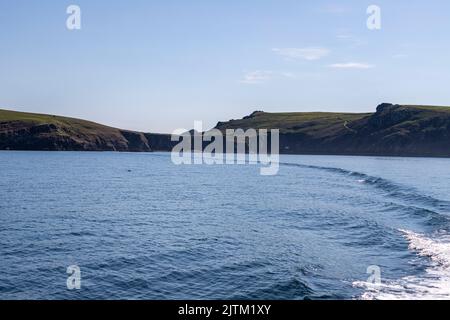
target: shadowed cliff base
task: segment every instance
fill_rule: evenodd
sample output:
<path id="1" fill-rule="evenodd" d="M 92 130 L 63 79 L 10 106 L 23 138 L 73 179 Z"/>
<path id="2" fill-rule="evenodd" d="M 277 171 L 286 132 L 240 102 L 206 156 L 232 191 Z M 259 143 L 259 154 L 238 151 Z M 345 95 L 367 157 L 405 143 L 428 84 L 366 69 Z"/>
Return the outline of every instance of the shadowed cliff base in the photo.
<path id="1" fill-rule="evenodd" d="M 257 111 L 243 119 L 217 123 L 216 128 L 222 131 L 229 129 L 280 129 L 280 153 L 287 154 L 371 155 L 380 156 L 413 156 L 450 157 L 450 107 L 398 105 L 385 103 L 378 106 L 375 113 L 325 113 L 319 112 L 297 113 L 269 113 Z M 119 151 L 137 152 L 170 151 L 177 142 L 172 142 L 170 135 L 138 132 L 114 128 L 83 120 L 49 115 L 0 110 L 0 150 L 90 151 Z"/>

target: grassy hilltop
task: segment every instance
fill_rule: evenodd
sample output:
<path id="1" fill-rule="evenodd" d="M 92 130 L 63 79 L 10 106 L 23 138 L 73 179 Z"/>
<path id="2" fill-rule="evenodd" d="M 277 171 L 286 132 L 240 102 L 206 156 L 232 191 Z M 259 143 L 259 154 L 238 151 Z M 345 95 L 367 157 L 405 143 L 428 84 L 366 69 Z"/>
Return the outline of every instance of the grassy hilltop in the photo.
<path id="1" fill-rule="evenodd" d="M 58 116 L 10 111 L 0 109 L 0 149 L 21 150 L 31 150 L 104 151 L 153 151 L 161 149 L 166 149 L 165 143 L 168 136 L 144 133 L 119 129 L 84 120 Z"/>
<path id="2" fill-rule="evenodd" d="M 398 156 L 439 156 L 450 157 L 450 107 L 395 105 L 386 103 L 378 106 L 375 113 L 331 113 L 319 112 L 297 113 L 269 113 L 258 111 L 242 119 L 218 123 L 216 127 L 221 130 L 232 129 L 280 129 L 280 148 L 282 153 L 301 154 L 373 155 Z M 115 151 L 170 151 L 173 145 L 169 135 L 145 133 L 119 129 L 84 120 L 49 115 L 0 110 L 0 150 L 32 150 Z"/>
<path id="3" fill-rule="evenodd" d="M 378 106 L 376 113 L 325 113 L 319 112 L 297 113 L 268 113 L 257 111 L 251 115 L 240 120 L 232 120 L 228 122 L 218 122 L 217 129 L 224 130 L 230 128 L 280 129 L 280 145 L 282 153 L 305 154 L 369 155 L 406 156 L 450 156 L 450 107 L 426 106 L 398 105 L 384 103 Z"/>

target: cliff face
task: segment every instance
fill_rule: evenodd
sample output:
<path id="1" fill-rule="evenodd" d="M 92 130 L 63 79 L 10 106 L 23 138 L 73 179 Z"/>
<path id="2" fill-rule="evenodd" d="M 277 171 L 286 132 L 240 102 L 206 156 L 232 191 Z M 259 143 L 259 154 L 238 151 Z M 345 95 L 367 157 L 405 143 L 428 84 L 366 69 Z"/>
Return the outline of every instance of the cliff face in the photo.
<path id="1" fill-rule="evenodd" d="M 275 114 L 258 112 L 241 120 L 235 120 L 228 122 L 221 122 L 216 127 L 221 130 L 240 128 L 244 129 L 255 128 L 280 129 L 280 145 L 281 153 L 300 154 L 370 155 L 391 156 L 439 156 L 450 157 L 450 107 L 407 106 L 388 104 L 380 104 L 374 114 L 306 113 L 285 113 Z"/>
<path id="2" fill-rule="evenodd" d="M 358 149 L 366 153 L 393 155 L 428 156 L 450 156 L 450 108 L 439 108 L 415 106 L 407 106 L 383 104 L 377 108 L 377 112 L 368 118 L 353 124 L 356 131 L 353 138 L 357 144 Z"/>
<path id="3" fill-rule="evenodd" d="M 119 151 L 142 152 L 156 151 L 160 150 L 164 151 L 168 149 L 167 141 L 170 141 L 170 136 L 166 135 L 148 134 L 109 127 L 95 123 L 78 119 L 36 114 L 24 113 L 10 111 L 0 110 L 0 150 L 37 150 L 60 151 Z"/>
<path id="4" fill-rule="evenodd" d="M 242 119 L 225 122 L 219 122 L 216 128 L 223 131 L 227 129 L 280 129 L 280 152 L 288 154 L 321 154 L 399 156 L 437 156 L 450 157 L 450 108 L 446 107 L 412 106 L 380 104 L 375 113 L 354 114 L 350 113 L 269 113 L 258 111 Z M 38 150 L 61 151 L 130 151 L 134 152 L 171 151 L 176 142 L 172 142 L 170 135 L 137 132 L 112 128 L 95 123 L 78 119 L 0 110 L 0 150 Z"/>

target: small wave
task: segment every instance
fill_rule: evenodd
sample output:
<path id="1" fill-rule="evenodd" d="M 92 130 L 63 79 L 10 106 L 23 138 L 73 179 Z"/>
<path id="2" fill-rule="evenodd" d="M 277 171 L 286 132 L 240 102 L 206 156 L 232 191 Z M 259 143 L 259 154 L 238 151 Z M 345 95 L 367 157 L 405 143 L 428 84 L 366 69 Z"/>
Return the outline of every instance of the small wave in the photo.
<path id="1" fill-rule="evenodd" d="M 447 215 L 441 214 L 435 211 L 420 207 L 409 204 L 387 203 L 383 211 L 388 212 L 396 212 L 403 213 L 405 218 L 411 217 L 418 218 L 422 220 L 426 225 L 434 229 L 438 228 L 443 229 L 450 230 L 450 220 Z"/>
<path id="2" fill-rule="evenodd" d="M 450 211 L 450 202 L 438 199 L 424 194 L 413 188 L 398 184 L 384 178 L 372 176 L 362 173 L 339 168 L 310 165 L 291 163 L 280 163 L 280 165 L 310 169 L 313 169 L 331 172 L 355 178 L 358 183 L 370 185 L 376 188 L 388 193 L 388 196 L 400 199 L 404 201 L 413 202 L 432 209 L 445 212 L 446 213 Z"/>
<path id="3" fill-rule="evenodd" d="M 294 299 L 300 300 L 301 299 L 309 299 L 307 298 L 315 292 L 309 287 L 307 283 L 299 279 L 295 278 L 290 279 L 273 284 L 265 288 L 262 288 L 254 291 L 248 290 L 243 294 L 230 297 L 232 301 L 233 300 L 267 300 L 282 299 L 285 297 L 295 297 Z"/>
<path id="4" fill-rule="evenodd" d="M 446 233 L 440 233 L 432 238 L 406 230 L 400 230 L 409 242 L 409 249 L 417 253 L 419 256 L 429 258 L 429 265 L 424 274 L 420 276 L 410 276 L 397 280 L 387 281 L 381 284 L 374 284 L 362 282 L 354 282 L 353 286 L 365 288 L 366 292 L 361 297 L 361 299 L 370 300 L 450 300 L 450 235 Z"/>
<path id="5" fill-rule="evenodd" d="M 437 233 L 434 239 L 425 237 L 425 235 L 416 233 L 406 230 L 400 230 L 404 235 L 410 244 L 408 248 L 416 252 L 421 256 L 430 258 L 433 264 L 441 268 L 449 271 L 449 277 L 450 275 L 450 234 L 442 231 Z M 449 288 L 449 294 L 450 292 L 450 286 Z"/>

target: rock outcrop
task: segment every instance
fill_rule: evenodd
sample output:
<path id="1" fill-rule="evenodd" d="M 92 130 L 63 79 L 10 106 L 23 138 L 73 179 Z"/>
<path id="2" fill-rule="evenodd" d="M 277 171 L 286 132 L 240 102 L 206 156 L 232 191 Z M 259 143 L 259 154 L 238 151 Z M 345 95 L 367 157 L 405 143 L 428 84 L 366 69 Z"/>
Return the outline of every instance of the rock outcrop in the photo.
<path id="1" fill-rule="evenodd" d="M 446 107 L 412 106 L 396 105 L 384 103 L 377 107 L 377 111 L 372 114 L 330 113 L 269 113 L 257 112 L 244 119 L 218 123 L 217 128 L 221 130 L 242 128 L 243 129 L 253 128 L 280 129 L 280 152 L 290 154 L 324 154 L 347 155 L 410 156 L 450 157 L 450 108 Z"/>
<path id="2" fill-rule="evenodd" d="M 280 129 L 280 152 L 290 154 L 376 155 L 381 156 L 411 156 L 450 157 L 450 107 L 409 106 L 384 103 L 377 107 L 376 112 L 359 114 L 347 113 L 268 113 L 257 111 L 242 119 L 218 123 L 216 128 L 223 131 L 227 129 Z M 134 152 L 171 151 L 176 142 L 171 142 L 171 135 L 138 132 L 118 129 L 83 120 L 78 119 L 0 110 L 0 150 L 38 150 L 61 151 L 127 151 Z"/>
<path id="3" fill-rule="evenodd" d="M 37 150 L 60 151 L 121 151 L 136 152 L 167 151 L 171 148 L 169 135 L 145 133 L 118 129 L 83 120 L 77 119 L 53 116 L 37 114 L 23 113 L 11 111 L 0 110 L 0 150 Z"/>

